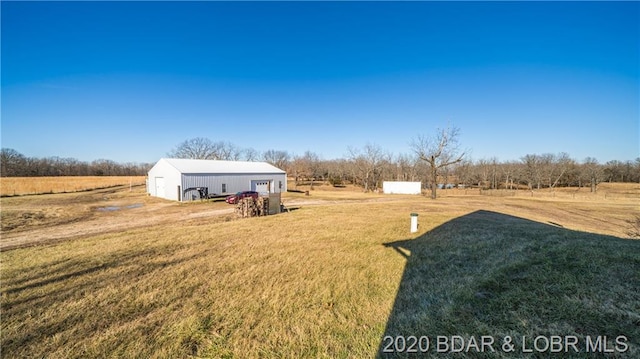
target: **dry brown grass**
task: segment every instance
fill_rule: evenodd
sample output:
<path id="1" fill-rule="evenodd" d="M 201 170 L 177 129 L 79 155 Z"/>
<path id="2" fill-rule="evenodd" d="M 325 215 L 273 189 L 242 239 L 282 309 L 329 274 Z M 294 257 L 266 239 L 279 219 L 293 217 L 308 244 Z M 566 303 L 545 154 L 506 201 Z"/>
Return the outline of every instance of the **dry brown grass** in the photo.
<path id="1" fill-rule="evenodd" d="M 92 233 L 1 252 L 2 260 L 2 352 L 5 357 L 91 358 L 96 357 L 203 357 L 212 358 L 375 357 L 386 329 L 416 324 L 414 335 L 463 334 L 483 329 L 483 334 L 498 335 L 516 319 L 530 325 L 512 330 L 529 335 L 564 330 L 564 334 L 597 332 L 605 322 L 605 334 L 624 334 L 636 339 L 640 333 L 633 329 L 633 314 L 639 310 L 638 243 L 585 232 L 623 236 L 624 230 L 616 225 L 638 208 L 636 203 L 610 200 L 606 202 L 477 196 L 451 196 L 432 201 L 420 196 L 389 196 L 359 193 L 315 191 L 310 195 L 287 193 L 283 199 L 299 209 L 281 215 L 232 221 L 209 213 L 229 208 L 221 203 L 180 204 L 147 197 L 141 189 L 130 194 L 127 190 L 106 194 L 99 191 L 2 199 L 2 210 L 51 206 L 55 203 L 86 206 L 92 218 L 77 220 L 93 228 L 127 219 L 142 224 L 138 227 L 113 228 L 101 234 Z M 426 308 L 398 303 L 409 284 L 432 296 L 446 315 L 437 320 L 408 314 L 425 313 Z M 578 321 L 558 324 L 541 312 L 549 308 L 564 311 L 566 300 L 579 310 L 565 313 Z M 416 240 L 413 260 L 408 260 L 384 244 Z M 100 205 L 144 203 L 131 211 L 94 212 Z M 419 213 L 419 233 L 409 234 L 410 212 Z M 514 291 L 500 285 L 506 281 L 531 281 L 529 286 L 515 286 Z M 45 228 L 33 223 L 11 231 L 27 233 Z M 576 274 L 595 276 L 590 288 L 577 279 Z M 478 327 L 472 313 L 490 317 Z M 414 272 L 429 279 L 429 288 L 418 277 L 406 278 Z M 56 224 L 49 227 L 51 231 L 76 224 Z M 148 219 L 160 216 L 164 219 L 149 226 Z M 602 294 L 616 291 L 611 299 Z M 495 215 L 476 215 L 490 210 Z M 511 308 L 524 309 L 514 315 Z M 632 351 L 638 354 L 637 339 Z M 514 267 L 519 276 L 511 278 Z M 478 291 L 484 298 L 473 297 Z"/>
<path id="2" fill-rule="evenodd" d="M 121 185 L 136 185 L 145 184 L 145 180 L 146 176 L 61 176 L 59 177 L 8 177 L 0 178 L 0 196 L 10 196 L 36 194 L 74 192 L 82 191 L 99 188 L 111 187 Z"/>
<path id="3" fill-rule="evenodd" d="M 232 207 L 223 202 L 198 201 L 186 203 L 181 203 L 148 196 L 144 185 L 130 187 L 126 185 L 83 192 L 51 194 L 32 196 L 16 196 L 0 198 L 0 208 L 2 237 L 0 241 L 0 250 L 35 245 L 45 242 L 55 242 L 93 235 L 120 232 L 133 228 L 170 224 L 178 222 L 193 222 L 219 220 L 221 216 L 232 212 Z"/>
<path id="4" fill-rule="evenodd" d="M 548 188 L 529 190 L 509 190 L 501 189 L 497 190 L 469 189 L 456 189 L 440 190 L 438 194 L 440 196 L 478 195 L 502 197 L 550 198 L 596 201 L 607 200 L 634 201 L 640 201 L 640 184 L 636 183 L 602 183 L 598 185 L 598 190 L 592 193 L 588 187 L 579 188 L 577 187 L 562 187 L 550 189 Z"/>

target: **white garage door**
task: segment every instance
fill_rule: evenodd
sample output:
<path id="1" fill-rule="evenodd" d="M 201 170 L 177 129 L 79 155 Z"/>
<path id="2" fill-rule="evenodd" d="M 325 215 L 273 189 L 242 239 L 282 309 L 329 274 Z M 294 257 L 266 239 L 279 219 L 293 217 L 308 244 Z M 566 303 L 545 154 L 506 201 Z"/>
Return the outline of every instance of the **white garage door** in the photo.
<path id="1" fill-rule="evenodd" d="M 253 181 L 252 182 L 252 191 L 255 191 L 261 194 L 267 194 L 269 193 L 270 181 L 266 180 L 255 180 Z"/>

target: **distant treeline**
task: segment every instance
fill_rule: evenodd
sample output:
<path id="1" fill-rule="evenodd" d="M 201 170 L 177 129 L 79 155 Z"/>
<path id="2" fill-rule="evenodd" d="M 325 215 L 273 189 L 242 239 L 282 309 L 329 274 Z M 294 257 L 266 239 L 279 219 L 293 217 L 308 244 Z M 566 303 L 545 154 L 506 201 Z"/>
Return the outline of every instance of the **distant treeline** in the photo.
<path id="1" fill-rule="evenodd" d="M 630 161 L 612 161 L 602 164 L 590 157 L 580 161 L 571 158 L 566 153 L 560 154 L 533 154 L 527 155 L 516 161 L 500 161 L 495 158 L 474 160 L 468 159 L 444 169 L 438 176 L 438 187 L 471 187 L 489 189 L 535 189 L 565 187 L 590 187 L 593 192 L 599 182 L 629 182 L 640 183 L 640 158 Z M 430 187 L 429 165 L 410 154 L 393 155 L 385 153 L 375 146 L 367 145 L 364 149 L 353 151 L 349 159 L 321 160 L 311 152 L 299 157 L 290 157 L 281 162 L 289 175 L 295 178 L 297 183 L 308 183 L 309 178 L 334 184 L 351 183 L 362 187 L 366 190 L 374 190 L 381 187 L 383 181 L 422 181 L 424 189 Z"/>
<path id="2" fill-rule="evenodd" d="M 153 165 L 146 163 L 118 163 L 111 160 L 103 159 L 96 160 L 89 162 L 80 161 L 74 158 L 63 158 L 55 156 L 42 158 L 28 157 L 12 149 L 2 148 L 0 152 L 0 177 L 27 177 L 50 176 L 144 176 Z"/>
<path id="3" fill-rule="evenodd" d="M 286 171 L 296 185 L 323 182 L 334 185 L 351 184 L 362 187 L 366 192 L 382 187 L 382 181 L 421 181 L 426 189 L 430 186 L 429 165 L 412 153 L 395 155 L 374 144 L 368 144 L 362 148 L 349 148 L 349 153 L 345 158 L 325 160 L 309 150 L 302 155 L 295 155 L 283 150 L 269 150 L 262 153 L 252 149 L 241 149 L 231 143 L 217 142 L 201 138 L 184 141 L 175 149 L 168 153 L 168 157 L 228 160 L 266 161 Z M 573 186 L 595 188 L 599 182 L 627 182 L 640 183 L 640 158 L 630 161 L 610 161 L 603 164 L 590 157 L 578 162 L 565 153 L 555 154 L 529 154 L 516 161 L 500 161 L 496 158 L 473 160 L 467 158 L 461 162 L 443 169 L 438 176 L 438 184 L 442 186 L 454 186 L 477 187 L 489 189 L 535 189 Z M 50 157 L 44 158 L 27 157 L 11 149 L 1 149 L 1 177 L 24 176 L 110 176 L 145 175 L 154 164 L 144 163 L 117 163 L 107 159 L 84 162 L 71 158 Z"/>
<path id="4" fill-rule="evenodd" d="M 588 157 L 581 161 L 574 160 L 565 153 L 558 154 L 529 154 L 516 161 L 499 162 L 496 158 L 462 162 L 453 169 L 459 183 L 489 189 L 516 189 L 520 188 L 533 189 L 564 187 L 590 187 L 593 192 L 597 184 L 601 182 L 631 182 L 640 183 L 640 157 L 632 161 L 620 161 L 614 160 L 601 164 L 594 158 Z"/>

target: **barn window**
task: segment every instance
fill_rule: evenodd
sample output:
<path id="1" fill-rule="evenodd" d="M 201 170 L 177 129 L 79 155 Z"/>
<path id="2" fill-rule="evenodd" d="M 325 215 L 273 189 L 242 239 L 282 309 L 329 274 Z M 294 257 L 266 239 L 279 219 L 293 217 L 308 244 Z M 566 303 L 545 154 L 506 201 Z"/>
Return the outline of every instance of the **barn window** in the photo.
<path id="1" fill-rule="evenodd" d="M 226 184 L 223 183 L 222 186 L 222 193 L 226 193 L 227 188 L 226 190 Z"/>

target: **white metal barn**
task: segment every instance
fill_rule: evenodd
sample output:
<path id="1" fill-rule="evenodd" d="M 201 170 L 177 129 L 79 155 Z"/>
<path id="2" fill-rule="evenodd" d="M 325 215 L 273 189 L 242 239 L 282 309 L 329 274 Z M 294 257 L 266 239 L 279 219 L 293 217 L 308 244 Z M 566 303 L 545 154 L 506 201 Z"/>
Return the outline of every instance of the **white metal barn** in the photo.
<path id="1" fill-rule="evenodd" d="M 200 198 L 200 193 L 196 188 L 207 188 L 208 193 L 218 195 L 231 194 L 241 191 L 256 191 L 262 194 L 286 192 L 286 172 L 265 162 L 230 161 L 187 159 L 161 158 L 151 169 L 148 173 L 147 184 L 147 191 L 150 195 L 167 199 L 181 201 L 188 201 Z"/>
<path id="2" fill-rule="evenodd" d="M 383 181 L 383 193 L 388 194 L 421 194 L 421 182 L 414 182 L 392 181 Z"/>

